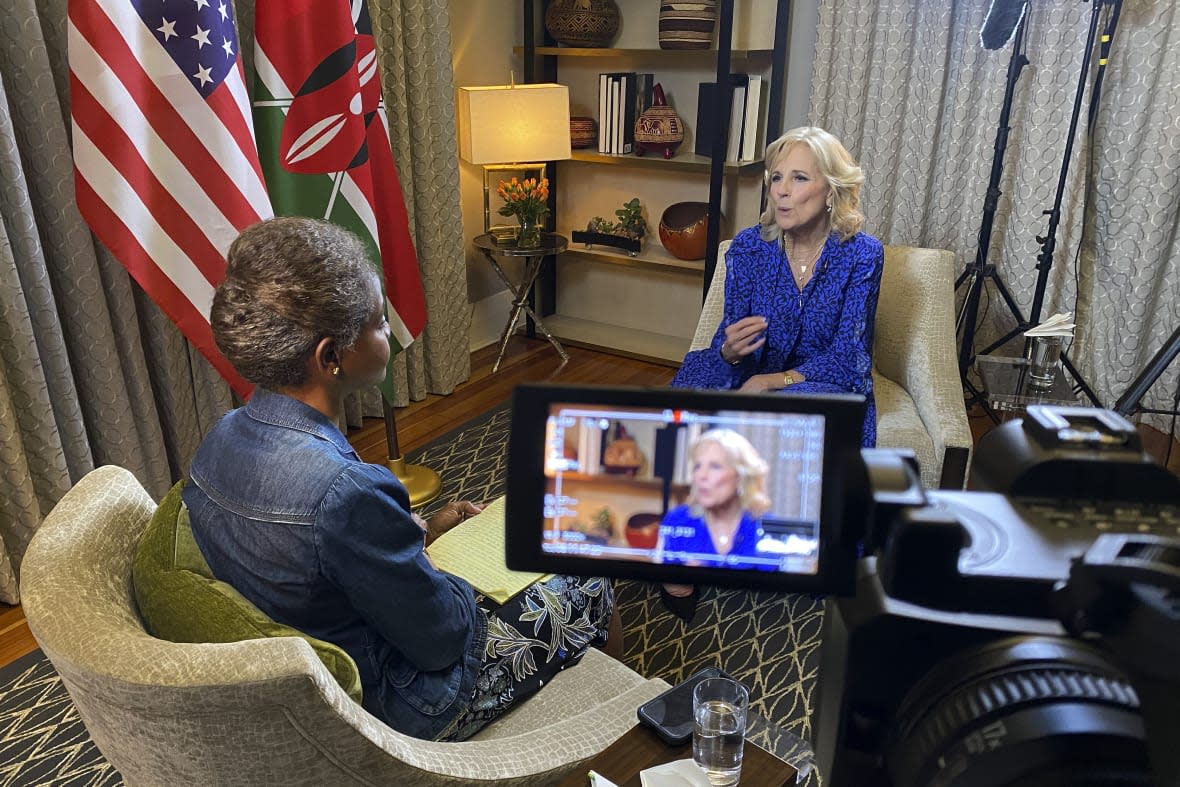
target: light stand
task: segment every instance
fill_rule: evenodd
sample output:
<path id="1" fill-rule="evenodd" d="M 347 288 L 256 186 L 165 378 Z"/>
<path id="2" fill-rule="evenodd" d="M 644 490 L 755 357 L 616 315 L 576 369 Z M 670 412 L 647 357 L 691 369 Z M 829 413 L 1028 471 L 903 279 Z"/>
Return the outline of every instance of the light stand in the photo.
<path id="1" fill-rule="evenodd" d="M 979 232 L 977 253 L 974 261 L 966 267 L 955 283 L 955 291 L 968 283 L 968 291 L 956 319 L 956 333 L 961 336 L 959 359 L 960 374 L 963 384 L 971 393 L 969 405 L 983 398 L 967 379 L 975 357 L 974 342 L 980 298 L 985 284 L 989 280 L 993 283 L 1015 318 L 1021 320 L 1019 308 L 1012 296 L 999 278 L 995 265 L 987 263 L 995 214 L 1001 192 L 1000 185 L 1003 169 L 1003 162 L 1010 130 L 1009 123 L 1015 88 L 1022 69 L 1029 62 L 1024 53 L 1024 37 L 1028 15 L 1027 1 L 1016 29 L 1012 55 L 1008 66 L 1006 86 L 996 136 L 989 183 L 985 198 L 983 215 Z"/>
<path id="2" fill-rule="evenodd" d="M 1052 267 L 1057 231 L 1061 216 L 1061 207 L 1068 178 L 1069 167 L 1081 109 L 1081 105 L 1089 75 L 1091 59 L 1097 36 L 1099 16 L 1102 6 L 1110 0 L 1093 0 L 1092 13 L 1083 54 L 1082 64 L 1071 117 L 1054 203 L 1051 209 L 1043 212 L 1050 217 L 1045 236 L 1037 236 L 1037 240 L 1042 246 L 1037 265 L 1038 274 L 1029 319 L 1018 318 L 1017 326 L 980 352 L 986 354 L 1005 344 L 1014 337 L 1030 329 L 1039 323 L 1050 271 Z M 1060 360 L 1075 382 L 1075 391 L 1082 393 L 1096 406 L 1102 406 L 1098 398 L 1069 359 L 1063 352 Z M 1104 48 L 1108 48 L 1118 17 L 1115 13 L 1105 35 Z"/>
<path id="3" fill-rule="evenodd" d="M 1180 327 L 1178 327 L 1166 342 L 1135 379 L 1113 407 L 1114 411 L 1126 417 L 1139 412 L 1166 415 L 1178 415 L 1176 410 L 1164 410 L 1148 408 L 1141 408 L 1139 404 L 1142 398 L 1180 352 Z"/>

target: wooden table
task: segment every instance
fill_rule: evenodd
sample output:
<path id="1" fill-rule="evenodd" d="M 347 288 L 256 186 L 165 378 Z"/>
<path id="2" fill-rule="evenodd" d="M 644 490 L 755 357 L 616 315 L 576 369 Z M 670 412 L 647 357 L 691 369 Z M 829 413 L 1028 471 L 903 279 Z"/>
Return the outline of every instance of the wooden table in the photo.
<path id="1" fill-rule="evenodd" d="M 637 725 L 587 764 L 559 783 L 559 787 L 587 787 L 589 782 L 587 771 L 592 770 L 616 783 L 620 787 L 641 787 L 640 772 L 650 767 L 673 761 L 692 758 L 692 744 L 676 747 L 667 745 L 645 726 Z M 794 784 L 796 771 L 788 764 L 747 740 L 744 747 L 742 770 L 739 784 L 754 787 L 781 787 Z"/>

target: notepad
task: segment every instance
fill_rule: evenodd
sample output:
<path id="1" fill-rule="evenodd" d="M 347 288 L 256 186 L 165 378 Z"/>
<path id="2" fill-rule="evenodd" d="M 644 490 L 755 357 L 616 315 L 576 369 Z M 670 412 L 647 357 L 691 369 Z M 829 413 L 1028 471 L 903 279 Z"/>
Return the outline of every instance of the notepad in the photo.
<path id="1" fill-rule="evenodd" d="M 481 513 L 465 521 L 434 541 L 426 550 L 436 567 L 466 580 L 479 591 L 500 603 L 504 603 L 530 585 L 546 577 L 545 574 L 509 570 L 505 563 L 505 533 L 504 524 L 505 498 L 501 496 L 487 505 Z"/>

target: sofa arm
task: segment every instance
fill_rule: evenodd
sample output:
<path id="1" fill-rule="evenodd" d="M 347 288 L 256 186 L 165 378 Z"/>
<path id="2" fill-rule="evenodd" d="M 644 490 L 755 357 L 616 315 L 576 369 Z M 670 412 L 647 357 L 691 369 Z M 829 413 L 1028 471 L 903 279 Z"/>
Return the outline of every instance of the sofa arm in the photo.
<path id="1" fill-rule="evenodd" d="M 961 488 L 965 485 L 973 442 L 964 402 L 962 387 L 954 357 L 944 354 L 933 344 L 926 350 L 911 356 L 913 362 L 908 367 L 904 386 L 914 399 L 916 408 L 932 440 L 937 461 L 941 467 L 939 487 L 944 488 Z"/>

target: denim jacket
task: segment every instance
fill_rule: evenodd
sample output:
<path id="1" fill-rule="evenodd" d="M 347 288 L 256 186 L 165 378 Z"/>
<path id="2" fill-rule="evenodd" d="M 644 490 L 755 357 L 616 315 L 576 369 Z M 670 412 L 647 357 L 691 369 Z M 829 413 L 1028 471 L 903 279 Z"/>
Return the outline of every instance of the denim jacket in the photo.
<path id="1" fill-rule="evenodd" d="M 462 579 L 436 570 L 425 556 L 423 530 L 411 519 L 408 495 L 402 484 L 384 467 L 362 462 L 337 427 L 318 411 L 288 396 L 259 389 L 245 407 L 230 412 L 209 432 L 193 460 L 183 498 L 189 510 L 194 536 L 216 577 L 228 583 L 275 620 L 342 647 L 356 661 L 362 681 L 365 708 L 401 732 L 424 739 L 439 738 L 470 702 L 486 644 L 487 617 L 477 608 L 471 586 Z"/>

